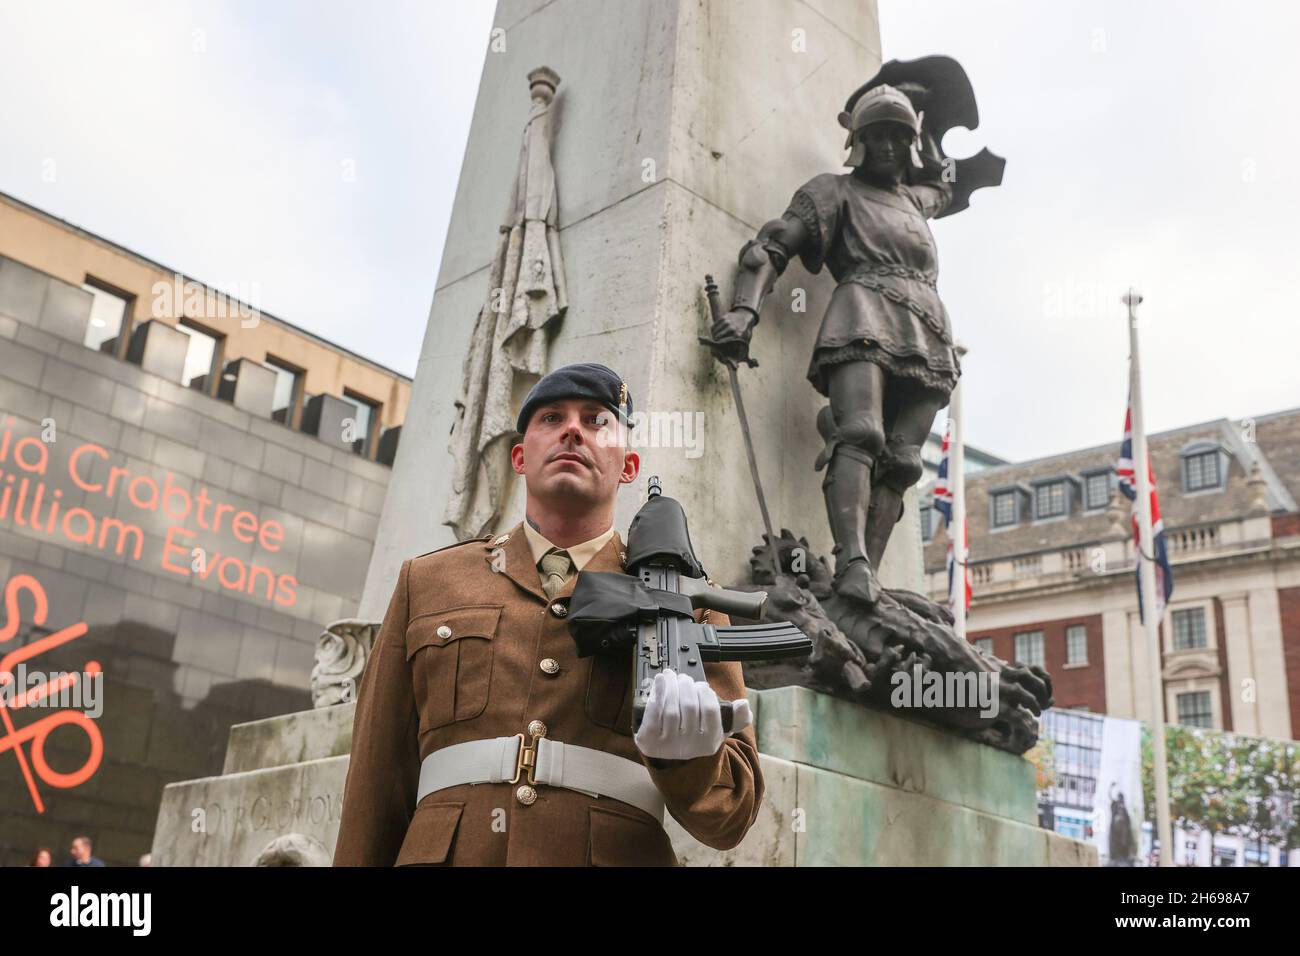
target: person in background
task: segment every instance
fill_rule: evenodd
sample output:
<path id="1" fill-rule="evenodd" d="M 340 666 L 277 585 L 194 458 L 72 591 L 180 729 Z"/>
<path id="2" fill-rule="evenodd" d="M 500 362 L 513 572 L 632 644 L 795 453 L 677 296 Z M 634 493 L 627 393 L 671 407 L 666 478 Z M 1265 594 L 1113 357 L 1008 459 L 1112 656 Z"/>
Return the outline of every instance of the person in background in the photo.
<path id="1" fill-rule="evenodd" d="M 52 866 L 52 853 L 50 848 L 42 847 L 37 849 L 33 855 L 29 866 L 34 867 L 48 867 Z"/>
<path id="2" fill-rule="evenodd" d="M 107 864 L 92 854 L 92 844 L 90 838 L 85 836 L 78 836 L 72 840 L 70 847 L 70 856 L 64 867 L 103 867 Z"/>

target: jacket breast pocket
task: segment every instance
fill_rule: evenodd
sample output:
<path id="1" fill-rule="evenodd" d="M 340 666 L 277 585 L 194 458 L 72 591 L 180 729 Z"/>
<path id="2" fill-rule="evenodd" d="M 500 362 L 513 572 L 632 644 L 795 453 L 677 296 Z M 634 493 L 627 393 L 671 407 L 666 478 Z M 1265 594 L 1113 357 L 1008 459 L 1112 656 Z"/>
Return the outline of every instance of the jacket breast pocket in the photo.
<path id="1" fill-rule="evenodd" d="M 493 642 L 504 605 L 477 605 L 458 607 L 419 616 L 407 625 L 406 646 L 422 731 L 479 716 L 486 707 L 490 690 L 494 651 Z"/>

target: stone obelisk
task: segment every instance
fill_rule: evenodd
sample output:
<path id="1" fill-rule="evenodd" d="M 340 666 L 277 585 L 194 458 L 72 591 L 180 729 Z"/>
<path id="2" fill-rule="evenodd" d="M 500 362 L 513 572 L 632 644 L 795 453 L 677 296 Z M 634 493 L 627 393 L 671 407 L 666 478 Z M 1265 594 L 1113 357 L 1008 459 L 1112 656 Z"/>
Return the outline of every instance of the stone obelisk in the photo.
<path id="1" fill-rule="evenodd" d="M 407 418 L 360 608 L 361 618 L 381 619 L 401 561 L 457 540 L 443 520 L 454 470 L 448 441 L 475 318 L 487 297 L 505 207 L 519 166 L 520 134 L 529 120 L 529 73 L 545 64 L 562 78 L 550 116 L 560 235 L 569 307 L 549 339 L 548 366 L 591 360 L 609 365 L 627 378 L 643 421 L 642 482 L 621 492 L 615 525 L 623 532 L 644 497 L 644 477 L 655 473 L 686 509 L 699 557 L 715 581 L 747 582 L 750 551 L 763 531 L 725 370 L 696 341 L 710 326 L 701 284 L 712 271 L 729 301 L 736 251 L 812 175 L 841 166 L 846 154 L 836 111 L 846 96 L 880 67 L 876 4 L 859 0 L 768 0 L 760 5 L 669 0 L 500 0 L 497 10 Z M 771 294 L 789 303 L 802 293 L 803 312 L 768 308 L 752 343 L 760 368 L 742 370 L 741 382 L 773 524 L 807 535 L 814 552 L 829 556 L 832 547 L 815 460 L 822 442 L 812 424 L 823 401 L 803 376 L 832 281 L 826 273 L 812 278 L 794 263 Z M 912 497 L 881 569 L 886 584 L 922 589 L 921 539 Z M 510 475 L 497 530 L 522 518 L 522 482 Z"/>

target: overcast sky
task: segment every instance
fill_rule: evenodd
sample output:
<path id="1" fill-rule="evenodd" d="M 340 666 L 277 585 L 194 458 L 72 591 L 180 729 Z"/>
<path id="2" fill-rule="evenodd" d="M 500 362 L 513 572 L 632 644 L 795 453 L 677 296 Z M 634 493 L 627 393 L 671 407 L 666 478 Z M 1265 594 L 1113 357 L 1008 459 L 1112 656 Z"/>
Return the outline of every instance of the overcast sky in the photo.
<path id="1" fill-rule="evenodd" d="M 1008 458 L 1023 459 L 1119 439 L 1125 391 L 1127 331 L 1119 296 L 1130 282 L 1146 296 L 1141 315 L 1148 431 L 1219 417 L 1241 417 L 1300 405 L 1296 227 L 1300 205 L 1293 169 L 1300 150 L 1295 114 L 1300 5 L 1275 3 L 882 0 L 882 43 L 886 59 L 948 53 L 966 66 L 981 106 L 981 127 L 950 134 L 945 145 L 958 157 L 987 145 L 1008 160 L 1004 186 L 977 194 L 969 211 L 937 223 L 942 291 L 959 341 L 969 346 L 964 379 L 968 442 Z M 257 287 L 253 304 L 407 374 L 414 373 L 491 23 L 491 0 L 452 2 L 79 2 L 0 0 L 0 189 L 220 288 Z"/>

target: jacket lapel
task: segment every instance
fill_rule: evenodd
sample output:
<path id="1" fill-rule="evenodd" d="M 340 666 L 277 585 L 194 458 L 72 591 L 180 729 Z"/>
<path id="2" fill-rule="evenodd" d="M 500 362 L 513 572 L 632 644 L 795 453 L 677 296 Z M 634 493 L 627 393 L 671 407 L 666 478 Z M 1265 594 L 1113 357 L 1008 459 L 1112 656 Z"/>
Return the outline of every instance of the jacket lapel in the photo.
<path id="1" fill-rule="evenodd" d="M 521 522 L 507 532 L 509 538 L 502 546 L 495 543 L 499 538 L 493 539 L 486 544 L 485 560 L 495 570 L 506 575 L 519 587 L 533 595 L 544 604 L 547 600 L 541 585 L 538 570 L 533 561 L 531 550 Z"/>

